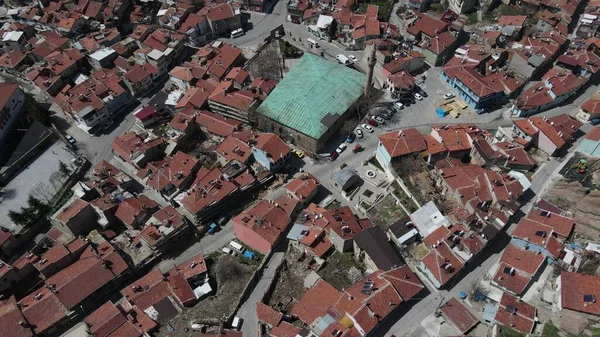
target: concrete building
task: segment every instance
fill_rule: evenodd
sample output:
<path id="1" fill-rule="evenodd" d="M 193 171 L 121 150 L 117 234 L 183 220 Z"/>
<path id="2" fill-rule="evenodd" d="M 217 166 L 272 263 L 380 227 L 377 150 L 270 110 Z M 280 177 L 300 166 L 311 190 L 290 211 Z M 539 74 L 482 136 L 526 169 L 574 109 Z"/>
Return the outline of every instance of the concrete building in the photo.
<path id="1" fill-rule="evenodd" d="M 364 75 L 352 69 L 309 53 L 305 53 L 302 57 L 256 110 L 259 128 L 265 131 L 275 133 L 283 139 L 309 151 L 315 153 L 322 149 L 327 141 L 341 126 L 345 120 L 354 110 L 356 101 L 361 97 L 365 79 Z"/>
<path id="2" fill-rule="evenodd" d="M 600 157 L 600 127 L 596 125 L 593 129 L 584 136 L 578 148 L 579 151 L 591 157 Z"/>
<path id="3" fill-rule="evenodd" d="M 88 56 L 89 57 L 89 61 L 92 66 L 97 69 L 105 68 L 109 68 L 113 63 L 113 61 L 117 58 L 118 54 L 114 49 L 110 48 L 104 48 L 96 51 Z"/>
<path id="4" fill-rule="evenodd" d="M 256 138 L 256 142 L 251 149 L 256 162 L 272 172 L 278 172 L 288 163 L 291 153 L 290 149 L 276 134 L 270 133 L 260 133 Z"/>
<path id="5" fill-rule="evenodd" d="M 51 218 L 51 222 L 62 231 L 76 237 L 80 235 L 85 235 L 94 228 L 97 223 L 97 216 L 92 206 L 87 202 L 81 199 L 75 199 L 69 202 L 68 202 L 55 213 Z"/>
<path id="6" fill-rule="evenodd" d="M 25 96 L 18 83 L 0 83 L 0 106 L 2 107 L 0 111 L 0 143 L 2 143 L 4 139 L 9 133 L 22 114 L 25 101 Z"/>

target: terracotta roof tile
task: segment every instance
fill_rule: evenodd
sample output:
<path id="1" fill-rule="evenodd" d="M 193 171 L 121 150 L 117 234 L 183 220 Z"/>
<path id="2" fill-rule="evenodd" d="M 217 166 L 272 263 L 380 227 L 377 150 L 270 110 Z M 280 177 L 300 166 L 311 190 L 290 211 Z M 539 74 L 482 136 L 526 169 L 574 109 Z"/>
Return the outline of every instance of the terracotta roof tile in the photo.
<path id="1" fill-rule="evenodd" d="M 310 325 L 319 317 L 324 317 L 329 308 L 333 307 L 340 298 L 341 294 L 327 282 L 321 279 L 301 297 L 299 302 L 294 305 L 291 313 L 299 318 L 305 323 Z"/>
<path id="2" fill-rule="evenodd" d="M 283 314 L 275 310 L 269 306 L 261 302 L 257 302 L 256 305 L 257 306 L 256 310 L 259 321 L 269 325 L 269 326 L 274 327 L 278 326 L 282 319 Z"/>
<path id="3" fill-rule="evenodd" d="M 585 275 L 577 273 L 562 271 L 560 277 L 560 282 L 561 286 L 560 291 L 560 299 L 563 308 L 596 315 L 600 315 L 600 301 L 596 298 L 600 297 L 598 291 L 600 288 L 600 277 L 593 275 Z M 594 300 L 594 301 L 584 301 L 584 295 L 592 295 Z"/>
<path id="4" fill-rule="evenodd" d="M 497 321 L 504 325 L 509 326 L 513 329 L 526 334 L 531 334 L 535 325 L 536 312 L 536 308 L 524 302 L 509 294 L 504 293 L 501 299 L 500 304 L 495 319 Z"/>
<path id="5" fill-rule="evenodd" d="M 427 150 L 426 145 L 423 135 L 417 129 L 405 129 L 398 132 L 391 132 L 379 136 L 379 140 L 383 146 L 390 155 L 393 158 L 420 152 Z"/>
<path id="6" fill-rule="evenodd" d="M 445 303 L 440 307 L 440 311 L 455 325 L 462 334 L 467 334 L 479 321 L 470 311 L 465 305 L 456 299 L 453 297 Z"/>
<path id="7" fill-rule="evenodd" d="M 226 118 L 208 111 L 201 111 L 196 118 L 196 122 L 207 129 L 207 131 L 218 135 L 224 137 L 229 135 L 236 130 L 239 129 L 242 123 L 236 120 Z"/>

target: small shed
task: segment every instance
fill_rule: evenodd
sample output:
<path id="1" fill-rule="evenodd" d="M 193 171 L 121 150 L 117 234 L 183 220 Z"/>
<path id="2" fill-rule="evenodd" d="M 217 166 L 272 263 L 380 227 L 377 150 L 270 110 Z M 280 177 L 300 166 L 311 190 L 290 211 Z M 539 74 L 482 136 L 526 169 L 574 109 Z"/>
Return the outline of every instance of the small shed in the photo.
<path id="1" fill-rule="evenodd" d="M 334 181 L 336 185 L 344 191 L 345 191 L 356 185 L 360 180 L 359 176 L 354 170 L 349 167 L 345 167 L 334 175 Z"/>

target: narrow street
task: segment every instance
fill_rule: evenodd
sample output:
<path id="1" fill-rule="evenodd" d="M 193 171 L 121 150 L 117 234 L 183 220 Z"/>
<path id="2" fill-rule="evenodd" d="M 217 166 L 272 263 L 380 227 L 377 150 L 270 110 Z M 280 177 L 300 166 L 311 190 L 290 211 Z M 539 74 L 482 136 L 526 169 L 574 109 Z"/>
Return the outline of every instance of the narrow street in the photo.
<path id="1" fill-rule="evenodd" d="M 259 337 L 258 332 L 258 320 L 256 310 L 256 304 L 262 301 L 265 294 L 275 276 L 275 272 L 284 259 L 285 253 L 284 251 L 275 251 L 271 257 L 265 269 L 264 268 L 262 277 L 259 282 L 255 285 L 254 289 L 248 298 L 235 315 L 243 320 L 242 331 L 244 337 Z M 286 250 L 283 247 L 282 250 Z"/>

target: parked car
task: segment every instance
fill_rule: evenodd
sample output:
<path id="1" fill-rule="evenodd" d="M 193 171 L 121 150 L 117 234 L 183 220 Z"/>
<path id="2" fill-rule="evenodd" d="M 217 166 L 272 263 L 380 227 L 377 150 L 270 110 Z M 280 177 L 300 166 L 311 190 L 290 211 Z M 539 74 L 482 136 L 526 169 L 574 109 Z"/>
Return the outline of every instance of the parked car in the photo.
<path id="1" fill-rule="evenodd" d="M 392 115 L 390 112 L 385 111 L 383 112 L 382 112 L 378 115 L 387 120 L 391 119 Z"/>
<path id="2" fill-rule="evenodd" d="M 291 152 L 297 156 L 299 158 L 303 158 L 305 155 L 303 151 L 299 149 L 293 149 Z"/>
<path id="3" fill-rule="evenodd" d="M 347 147 L 345 143 L 340 144 L 338 147 L 337 147 L 335 151 L 339 154 L 341 154 L 346 148 Z"/>
<path id="4" fill-rule="evenodd" d="M 231 248 L 225 247 L 223 247 L 222 250 L 223 253 L 229 255 L 235 255 L 235 250 L 234 252 Z"/>
<path id="5" fill-rule="evenodd" d="M 444 99 L 450 99 L 455 97 L 456 96 L 452 93 L 447 93 L 444 95 Z"/>
<path id="6" fill-rule="evenodd" d="M 402 109 L 404 108 L 404 104 L 400 101 L 396 101 L 395 103 L 394 101 L 394 107 L 396 107 L 398 109 Z"/>
<path id="7" fill-rule="evenodd" d="M 590 124 L 594 126 L 600 124 L 600 119 L 592 119 L 591 121 L 590 119 Z"/>
<path id="8" fill-rule="evenodd" d="M 356 135 L 353 133 L 349 133 L 347 136 L 346 141 L 347 143 L 351 143 L 355 141 Z"/>
<path id="9" fill-rule="evenodd" d="M 372 126 L 368 124 L 364 123 L 366 124 L 362 124 L 361 127 L 367 131 L 367 132 L 372 133 L 374 132 L 374 130 Z"/>
<path id="10" fill-rule="evenodd" d="M 423 89 L 418 86 L 416 86 L 415 89 L 415 91 L 423 97 L 428 97 L 428 95 Z"/>
<path id="11" fill-rule="evenodd" d="M 370 118 L 367 118 L 366 122 L 368 123 L 366 124 L 373 126 L 373 127 L 377 127 L 378 125 L 378 123 L 374 120 Z"/>
<path id="12" fill-rule="evenodd" d="M 348 57 L 352 62 L 356 63 L 358 61 L 357 57 L 353 55 L 349 55 Z"/>
<path id="13" fill-rule="evenodd" d="M 382 125 L 385 124 L 385 120 L 381 117 L 377 116 L 374 116 L 373 118 L 377 123 Z"/>
<path id="14" fill-rule="evenodd" d="M 218 227 L 218 225 L 217 224 L 213 222 L 210 226 L 207 232 L 208 234 L 212 235 L 217 231 Z"/>
<path id="15" fill-rule="evenodd" d="M 355 131 L 356 136 L 360 139 L 363 138 L 363 133 L 361 129 L 357 128 Z"/>
<path id="16" fill-rule="evenodd" d="M 335 151 L 333 151 L 330 155 L 330 159 L 331 161 L 335 161 L 339 156 L 339 154 L 336 149 Z"/>
<path id="17" fill-rule="evenodd" d="M 69 144 L 73 145 L 73 146 L 77 143 L 75 139 L 71 136 L 70 135 L 66 135 L 65 137 Z"/>
<path id="18" fill-rule="evenodd" d="M 360 144 L 356 144 L 353 150 L 352 151 L 353 153 L 357 153 L 363 151 L 364 149 Z"/>
<path id="19" fill-rule="evenodd" d="M 240 318 L 236 316 L 233 320 L 231 326 L 233 328 L 237 330 L 240 330 L 242 325 L 243 320 Z"/>
<path id="20" fill-rule="evenodd" d="M 416 99 L 420 101 L 423 100 L 423 96 L 422 96 L 418 93 L 413 93 L 413 95 Z"/>

